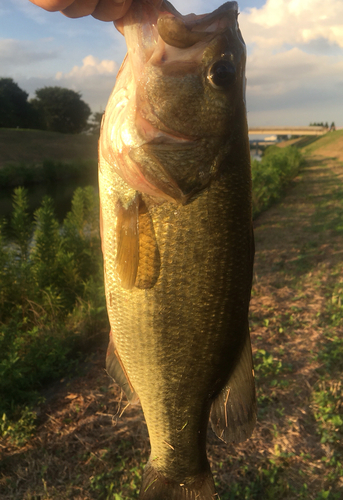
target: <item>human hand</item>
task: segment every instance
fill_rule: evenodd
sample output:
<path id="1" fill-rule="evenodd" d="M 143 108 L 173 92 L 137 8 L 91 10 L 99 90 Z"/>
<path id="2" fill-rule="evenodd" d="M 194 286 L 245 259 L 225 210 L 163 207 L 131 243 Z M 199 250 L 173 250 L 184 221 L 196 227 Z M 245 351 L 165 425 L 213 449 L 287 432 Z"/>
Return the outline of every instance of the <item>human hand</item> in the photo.
<path id="1" fill-rule="evenodd" d="M 68 17 L 75 18 L 90 15 L 102 21 L 114 21 L 124 16 L 128 10 L 133 0 L 29 0 L 33 3 L 42 8 L 51 12 L 60 11 Z"/>

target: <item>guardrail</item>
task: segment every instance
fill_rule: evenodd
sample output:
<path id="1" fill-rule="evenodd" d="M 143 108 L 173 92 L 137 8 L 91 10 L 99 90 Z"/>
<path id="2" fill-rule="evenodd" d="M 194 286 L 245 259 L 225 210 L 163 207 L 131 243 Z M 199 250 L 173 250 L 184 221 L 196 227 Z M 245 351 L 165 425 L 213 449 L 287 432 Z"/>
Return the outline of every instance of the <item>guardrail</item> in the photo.
<path id="1" fill-rule="evenodd" d="M 301 136 L 308 135 L 322 135 L 328 132 L 330 129 L 320 126 L 296 127 L 285 127 L 271 126 L 269 127 L 253 127 L 249 128 L 249 134 L 253 134 L 264 135 L 268 134 L 279 135 L 297 135 Z"/>

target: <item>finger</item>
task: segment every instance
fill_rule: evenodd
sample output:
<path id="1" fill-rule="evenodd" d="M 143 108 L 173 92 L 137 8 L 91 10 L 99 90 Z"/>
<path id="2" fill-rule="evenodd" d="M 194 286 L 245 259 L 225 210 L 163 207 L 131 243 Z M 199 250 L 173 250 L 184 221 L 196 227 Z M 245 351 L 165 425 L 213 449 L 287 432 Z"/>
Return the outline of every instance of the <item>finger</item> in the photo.
<path id="1" fill-rule="evenodd" d="M 100 0 L 97 5 L 92 15 L 98 20 L 107 21 L 113 21 L 122 17 L 123 17 L 128 10 L 133 0 L 110 0 L 112 1 L 104 0 Z"/>
<path id="2" fill-rule="evenodd" d="M 97 4 L 98 4 L 99 0 L 73 0 L 72 4 L 62 10 L 63 14 L 70 18 L 77 18 L 86 16 L 92 14 L 96 8 Z"/>
<path id="3" fill-rule="evenodd" d="M 73 3 L 74 0 L 30 0 L 31 2 L 32 3 L 48 11 L 53 12 L 59 11 L 64 9 L 66 8 Z"/>

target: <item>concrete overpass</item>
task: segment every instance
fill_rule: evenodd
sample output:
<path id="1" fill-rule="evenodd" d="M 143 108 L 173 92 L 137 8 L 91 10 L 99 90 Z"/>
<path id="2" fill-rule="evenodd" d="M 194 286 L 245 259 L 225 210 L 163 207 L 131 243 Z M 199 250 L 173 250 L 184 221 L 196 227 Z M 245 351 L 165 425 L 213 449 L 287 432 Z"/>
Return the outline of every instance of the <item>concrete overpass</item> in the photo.
<path id="1" fill-rule="evenodd" d="M 284 135 L 282 136 L 289 135 L 297 136 L 314 135 L 322 135 L 328 132 L 329 130 L 328 128 L 320 126 L 296 127 L 289 127 L 268 126 L 264 127 L 249 127 L 249 134 L 268 135 L 268 134 L 279 135 Z"/>

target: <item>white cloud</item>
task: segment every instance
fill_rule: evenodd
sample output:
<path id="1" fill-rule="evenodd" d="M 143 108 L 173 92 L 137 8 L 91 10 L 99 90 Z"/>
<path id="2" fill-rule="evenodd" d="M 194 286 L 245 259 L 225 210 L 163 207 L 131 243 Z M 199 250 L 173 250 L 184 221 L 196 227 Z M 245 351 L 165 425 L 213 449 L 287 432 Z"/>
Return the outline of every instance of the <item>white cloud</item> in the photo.
<path id="1" fill-rule="evenodd" d="M 251 8 L 241 14 L 240 22 L 247 44 L 256 43 L 260 46 L 272 47 L 275 49 L 286 44 L 304 44 L 320 38 L 328 40 L 332 44 L 336 44 L 343 48 L 343 0 L 328 0 L 324 3 L 320 0 L 268 0 L 261 9 Z"/>
<path id="2" fill-rule="evenodd" d="M 104 110 L 104 96 L 108 97 L 115 83 L 116 74 L 118 70 L 118 66 L 116 62 L 111 60 L 100 60 L 92 55 L 88 55 L 83 60 L 83 66 L 74 66 L 70 72 L 66 73 L 58 72 L 55 76 L 55 81 L 54 85 L 70 88 L 76 91 L 81 91 L 84 100 L 89 103 L 94 111 Z"/>
<path id="3" fill-rule="evenodd" d="M 248 47 L 247 76 L 247 99 L 250 125 L 258 125 L 262 121 L 261 117 L 272 125 L 304 125 L 312 121 L 339 121 L 343 111 L 343 0 L 327 0 L 325 4 L 319 0 L 267 0 L 263 7 L 248 9 L 242 13 L 239 20 L 243 35 Z"/>
<path id="4" fill-rule="evenodd" d="M 74 66 L 72 70 L 68 73 L 64 74 L 61 71 L 56 74 L 56 80 L 62 80 L 62 79 L 75 81 L 82 80 L 85 78 L 91 78 L 95 76 L 104 75 L 115 76 L 118 70 L 118 67 L 115 61 L 107 60 L 103 60 L 101 61 L 97 58 L 91 55 L 87 55 L 83 60 L 83 66 Z"/>
<path id="5" fill-rule="evenodd" d="M 343 79 L 343 62 L 341 58 L 323 55 L 308 54 L 296 47 L 274 54 L 269 54 L 266 58 L 266 52 L 262 50 L 255 50 L 249 58 L 247 72 L 249 90 L 258 89 L 260 93 L 273 94 L 277 94 L 294 89 L 300 86 L 304 88 L 310 88 L 315 85 L 318 89 L 323 89 L 332 87 L 335 82 Z"/>

